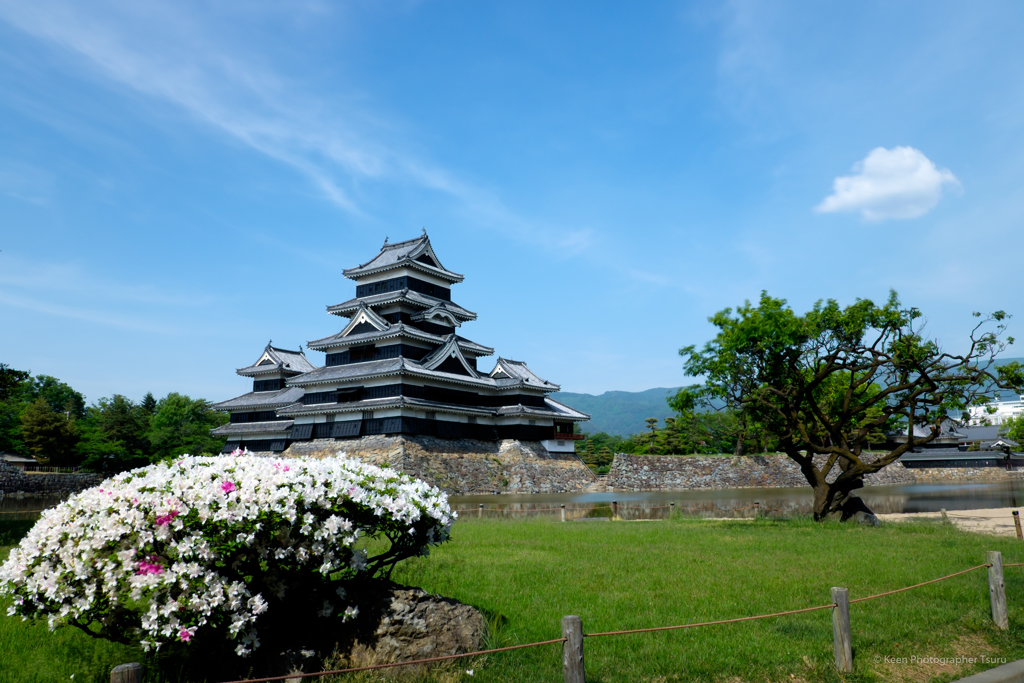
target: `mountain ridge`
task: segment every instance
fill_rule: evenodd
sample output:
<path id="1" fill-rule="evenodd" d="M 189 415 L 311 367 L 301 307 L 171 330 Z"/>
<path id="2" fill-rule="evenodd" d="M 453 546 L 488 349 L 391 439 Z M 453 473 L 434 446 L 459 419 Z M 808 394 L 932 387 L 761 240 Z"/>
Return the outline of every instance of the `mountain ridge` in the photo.
<path id="1" fill-rule="evenodd" d="M 674 394 L 679 388 L 653 388 L 641 392 L 607 391 L 599 395 L 567 392 L 558 392 L 551 395 L 553 399 L 591 415 L 591 420 L 580 425 L 583 431 L 592 434 L 601 432 L 625 437 L 645 430 L 645 418 L 656 417 L 661 421 L 675 413 L 667 405 L 667 398 Z"/>

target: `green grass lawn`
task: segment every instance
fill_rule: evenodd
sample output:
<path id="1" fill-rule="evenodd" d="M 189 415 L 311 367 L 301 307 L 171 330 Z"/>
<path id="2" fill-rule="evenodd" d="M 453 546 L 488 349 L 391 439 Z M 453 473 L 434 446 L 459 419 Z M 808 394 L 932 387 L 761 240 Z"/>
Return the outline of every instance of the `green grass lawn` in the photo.
<path id="1" fill-rule="evenodd" d="M 846 586 L 854 598 L 913 584 L 983 563 L 986 550 L 1001 550 L 1005 562 L 1024 562 L 1024 542 L 963 533 L 940 524 L 905 524 L 874 528 L 796 520 L 561 523 L 547 519 L 514 521 L 469 518 L 456 523 L 451 542 L 424 558 L 412 559 L 396 570 L 396 580 L 464 601 L 482 609 L 494 626 L 491 647 L 558 638 L 561 616 L 578 613 L 587 632 L 669 625 L 775 612 L 829 603 L 830 586 Z M 590 683 L 701 681 L 944 681 L 994 665 L 966 666 L 886 662 L 883 658 L 1004 657 L 1009 661 L 1024 657 L 1024 568 L 1005 569 L 1011 631 L 999 632 L 990 625 L 986 570 L 851 607 L 856 672 L 843 678 L 833 670 L 831 618 L 828 610 L 747 623 L 584 640 L 587 673 Z M 137 651 L 96 642 L 66 629 L 52 634 L 42 625 L 0 616 L 0 681 L 57 681 L 106 681 L 113 664 L 140 659 Z M 560 650 L 558 645 L 491 655 L 445 667 L 427 678 L 439 681 L 562 681 Z M 367 674 L 336 680 L 377 680 Z"/>

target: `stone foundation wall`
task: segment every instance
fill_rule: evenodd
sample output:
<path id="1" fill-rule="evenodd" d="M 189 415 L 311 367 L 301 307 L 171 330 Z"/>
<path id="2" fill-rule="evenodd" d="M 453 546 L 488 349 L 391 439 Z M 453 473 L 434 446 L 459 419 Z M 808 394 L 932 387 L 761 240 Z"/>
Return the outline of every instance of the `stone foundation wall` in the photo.
<path id="1" fill-rule="evenodd" d="M 807 486 L 807 482 L 794 461 L 783 455 L 729 457 L 671 456 L 643 456 L 616 454 L 604 484 L 610 490 L 626 491 L 637 490 L 664 490 L 793 487 Z M 932 483 L 956 481 L 999 482 L 1011 479 L 1024 479 L 1024 471 L 1011 472 L 997 468 L 943 468 L 907 469 L 897 462 L 865 478 L 865 485 Z"/>
<path id="2" fill-rule="evenodd" d="M 104 477 L 98 474 L 77 473 L 55 474 L 27 474 L 18 469 L 4 463 L 0 463 L 0 495 L 24 493 L 25 494 L 37 494 L 52 495 L 76 493 L 96 485 L 103 481 Z"/>
<path id="3" fill-rule="evenodd" d="M 364 462 L 381 466 L 387 465 L 438 487 L 450 494 L 507 493 L 554 493 L 582 491 L 595 482 L 596 477 L 575 454 L 550 453 L 538 442 L 523 442 L 512 440 L 493 442 L 464 439 L 441 439 L 425 436 L 368 436 L 349 440 L 318 440 L 292 443 L 281 456 L 333 457 L 340 451 Z"/>

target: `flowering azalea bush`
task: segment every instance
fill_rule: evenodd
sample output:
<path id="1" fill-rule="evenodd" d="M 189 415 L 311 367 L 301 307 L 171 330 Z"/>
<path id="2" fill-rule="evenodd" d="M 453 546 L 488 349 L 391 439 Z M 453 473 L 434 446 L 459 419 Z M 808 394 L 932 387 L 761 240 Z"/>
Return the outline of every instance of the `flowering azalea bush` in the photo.
<path id="1" fill-rule="evenodd" d="M 442 491 L 390 469 L 376 467 L 345 458 L 277 460 L 234 454 L 228 456 L 184 458 L 120 474 L 46 512 L 0 568 L 0 591 L 14 598 L 8 614 L 47 618 L 51 629 L 70 624 L 97 636 L 121 642 L 138 642 L 146 649 L 223 634 L 243 657 L 259 646 L 257 625 L 294 619 L 297 606 L 307 619 L 319 616 L 347 620 L 357 615 L 358 590 L 366 581 L 387 576 L 396 563 L 447 539 L 454 516 Z M 368 555 L 367 546 L 380 552 Z"/>

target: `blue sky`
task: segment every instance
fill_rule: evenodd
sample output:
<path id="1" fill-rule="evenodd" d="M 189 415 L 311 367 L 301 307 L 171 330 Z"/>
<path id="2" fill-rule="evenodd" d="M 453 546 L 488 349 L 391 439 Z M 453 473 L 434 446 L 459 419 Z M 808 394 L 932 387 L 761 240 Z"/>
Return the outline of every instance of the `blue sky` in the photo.
<path id="1" fill-rule="evenodd" d="M 1020 264 L 1024 248 L 1024 52 L 1020 48 L 1024 6 L 1018 3 L 866 2 L 605 3 L 351 2 L 146 3 L 0 0 L 0 360 L 14 367 L 59 376 L 94 400 L 117 392 L 136 398 L 175 390 L 219 401 L 247 390 L 233 370 L 253 362 L 268 339 L 289 348 L 338 331 L 344 322 L 324 309 L 355 294 L 341 270 L 372 258 L 384 240 L 413 238 L 425 226 L 445 266 L 467 276 L 452 297 L 481 316 L 462 331 L 571 391 L 594 393 L 685 384 L 677 348 L 710 338 L 709 314 L 768 292 L 804 310 L 820 298 L 883 300 L 890 288 L 926 313 L 929 331 L 951 350 L 960 349 L 974 311 L 1004 309 L 1024 319 Z"/>

